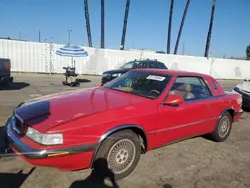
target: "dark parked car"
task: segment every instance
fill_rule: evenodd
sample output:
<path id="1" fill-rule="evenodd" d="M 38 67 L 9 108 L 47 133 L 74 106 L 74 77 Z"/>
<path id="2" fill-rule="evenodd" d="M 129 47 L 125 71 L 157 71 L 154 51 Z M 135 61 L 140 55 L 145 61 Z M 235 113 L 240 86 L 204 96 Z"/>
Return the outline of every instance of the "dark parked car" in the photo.
<path id="1" fill-rule="evenodd" d="M 239 93 L 242 97 L 243 101 L 242 103 L 242 107 L 247 110 L 249 110 L 250 108 L 250 79 L 244 79 L 244 81 L 239 83 L 233 88 L 232 92 Z"/>
<path id="2" fill-rule="evenodd" d="M 136 60 L 128 62 L 123 65 L 118 69 L 111 70 L 103 72 L 102 77 L 102 78 L 101 82 L 103 86 L 103 84 L 112 80 L 127 72 L 132 69 L 144 68 L 161 69 L 168 69 L 165 65 L 165 64 L 159 61 L 150 59 L 138 60 L 134 59 Z"/>
<path id="3" fill-rule="evenodd" d="M 11 61 L 10 59 L 0 58 L 0 85 L 7 85 L 8 83 L 13 82 L 13 77 L 11 77 L 11 70 L 10 72 L 11 65 Z"/>

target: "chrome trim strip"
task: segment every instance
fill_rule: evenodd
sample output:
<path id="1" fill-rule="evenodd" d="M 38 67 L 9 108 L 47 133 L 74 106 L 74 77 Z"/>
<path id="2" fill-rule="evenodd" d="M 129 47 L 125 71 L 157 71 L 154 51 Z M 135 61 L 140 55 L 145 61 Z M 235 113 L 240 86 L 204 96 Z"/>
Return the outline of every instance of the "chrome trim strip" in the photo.
<path id="1" fill-rule="evenodd" d="M 217 96 L 211 96 L 204 98 L 200 99 L 196 99 L 184 100 L 184 103 L 196 102 L 199 101 L 212 100 L 224 97 L 227 95 L 225 94 Z"/>
<path id="2" fill-rule="evenodd" d="M 218 117 L 214 117 L 216 118 L 211 118 L 203 120 L 190 123 L 180 125 L 176 126 L 172 126 L 167 128 L 155 130 L 154 131 L 150 131 L 149 134 L 152 134 L 162 132 L 168 131 L 181 128 L 197 124 L 208 121 L 218 119 Z"/>
<path id="3" fill-rule="evenodd" d="M 108 136 L 117 131 L 128 128 L 136 128 L 140 129 L 144 133 L 146 140 L 146 144 L 145 151 L 147 151 L 148 140 L 147 139 L 147 135 L 143 128 L 137 125 L 133 124 L 127 124 L 119 126 L 118 126 L 110 130 L 101 136 L 101 138 L 99 139 L 97 147 L 94 149 L 94 153 L 92 157 L 91 164 L 90 162 L 90 167 L 93 168 L 94 161 L 98 151 L 101 145 L 101 144 Z"/>
<path id="4" fill-rule="evenodd" d="M 9 146 L 10 146 L 16 149 L 21 154 L 30 159 L 38 159 L 47 158 L 47 155 L 50 154 L 54 154 L 62 152 L 68 152 L 70 153 L 66 155 L 72 154 L 75 154 L 84 152 L 93 151 L 97 144 L 93 144 L 83 145 L 65 148 L 56 149 L 52 150 L 37 150 L 30 147 L 23 143 L 19 138 L 11 129 L 11 124 L 8 124 L 7 127 L 7 136 L 9 144 Z"/>

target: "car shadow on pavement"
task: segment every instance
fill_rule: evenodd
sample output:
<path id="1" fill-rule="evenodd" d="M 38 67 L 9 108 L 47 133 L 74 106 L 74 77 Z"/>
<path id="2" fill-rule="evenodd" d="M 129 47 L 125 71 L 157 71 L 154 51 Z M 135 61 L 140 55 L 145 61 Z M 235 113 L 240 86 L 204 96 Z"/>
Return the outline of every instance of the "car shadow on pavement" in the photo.
<path id="1" fill-rule="evenodd" d="M 69 188 L 108 188 L 119 188 L 114 178 L 114 173 L 108 167 L 108 165 L 106 159 L 102 158 L 100 158 L 96 160 L 95 164 L 101 169 L 102 173 L 97 173 L 96 170 L 92 170 L 91 174 L 84 180 L 81 180 L 73 182 Z M 112 185 L 113 186 L 110 186 L 106 185 L 104 181 L 105 181 L 106 178 L 109 179 Z"/>
<path id="2" fill-rule="evenodd" d="M 5 137 L 5 132 L 6 126 L 0 126 L 0 159 L 2 154 L 3 154 L 5 150 L 7 145 L 7 141 Z"/>
<path id="3" fill-rule="evenodd" d="M 162 188 L 173 188 L 173 186 L 167 183 L 163 185 Z"/>
<path id="4" fill-rule="evenodd" d="M 26 87 L 30 86 L 30 84 L 25 82 L 14 82 L 12 83 L 7 84 L 9 85 L 3 86 L 5 85 L 0 85 L 0 91 L 3 90 L 20 90 Z"/>
<path id="5" fill-rule="evenodd" d="M 35 167 L 33 168 L 26 174 L 23 173 L 23 170 L 18 171 L 20 172 L 14 173 L 0 173 L 0 187 L 3 188 L 20 188 L 21 186 L 25 181 L 33 172 L 35 169 Z"/>
<path id="6" fill-rule="evenodd" d="M 242 110 L 245 112 L 250 112 L 250 108 L 242 107 Z"/>
<path id="7" fill-rule="evenodd" d="M 78 78 L 77 80 L 76 78 L 76 82 L 85 83 L 91 82 L 91 80 Z"/>

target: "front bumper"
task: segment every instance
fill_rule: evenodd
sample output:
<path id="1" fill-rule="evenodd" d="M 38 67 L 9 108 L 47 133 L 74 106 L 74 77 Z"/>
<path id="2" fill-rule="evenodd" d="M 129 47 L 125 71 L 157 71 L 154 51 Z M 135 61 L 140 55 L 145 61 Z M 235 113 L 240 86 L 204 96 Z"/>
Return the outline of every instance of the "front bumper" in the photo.
<path id="1" fill-rule="evenodd" d="M 243 100 L 242 105 L 243 107 L 250 108 L 250 96 L 243 96 L 242 99 Z"/>
<path id="2" fill-rule="evenodd" d="M 6 133 L 9 147 L 19 156 L 24 160 L 33 165 L 38 166 L 42 166 L 53 167 L 58 168 L 62 170 L 75 170 L 88 168 L 90 165 L 92 157 L 96 144 L 82 145 L 64 148 L 49 150 L 44 149 L 42 150 L 38 150 L 30 147 L 21 141 L 19 137 L 8 123 Z"/>
<path id="3" fill-rule="evenodd" d="M 8 126 L 7 129 L 7 134 L 8 142 L 10 147 L 13 148 L 21 154 L 28 158 L 33 159 L 48 158 L 46 157 L 52 156 L 56 156 L 56 154 L 64 153 L 66 155 L 75 154 L 84 152 L 93 151 L 96 146 L 96 144 L 87 145 L 83 145 L 65 148 L 56 149 L 52 150 L 37 150 L 30 147 L 22 142 L 13 130 L 12 131 L 10 126 Z"/>

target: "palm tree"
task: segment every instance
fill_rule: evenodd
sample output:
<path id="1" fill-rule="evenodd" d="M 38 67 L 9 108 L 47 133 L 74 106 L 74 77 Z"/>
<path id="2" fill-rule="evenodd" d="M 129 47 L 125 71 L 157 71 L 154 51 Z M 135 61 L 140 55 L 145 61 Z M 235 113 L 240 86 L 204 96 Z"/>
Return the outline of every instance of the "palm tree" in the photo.
<path id="1" fill-rule="evenodd" d="M 125 39 L 126 35 L 127 23 L 128 16 L 130 3 L 130 0 L 127 0 L 126 5 L 125 12 L 124 21 L 123 28 L 122 37 L 121 41 L 120 50 L 124 50 Z"/>
<path id="2" fill-rule="evenodd" d="M 250 60 L 250 46 L 249 44 L 246 48 L 246 59 L 249 60 Z"/>
<path id="3" fill-rule="evenodd" d="M 191 0 L 187 0 L 183 15 L 181 23 L 178 34 L 175 46 L 174 53 L 175 54 L 177 54 L 179 43 L 182 32 L 182 31 L 185 21 L 186 16 L 189 6 Z"/>
<path id="4" fill-rule="evenodd" d="M 88 0 L 84 0 L 85 17 L 86 22 L 87 34 L 89 47 L 92 47 L 92 42 L 91 33 L 90 24 L 89 17 L 88 4 Z"/>
<path id="5" fill-rule="evenodd" d="M 170 50 L 171 38 L 171 32 L 172 20 L 173 10 L 174 4 L 174 0 L 171 0 L 170 9 L 169 17 L 168 32 L 167 48 L 167 54 L 170 54 Z"/>
<path id="6" fill-rule="evenodd" d="M 216 0 L 213 0 L 211 14 L 209 27 L 208 31 L 206 44 L 204 56 L 207 57 L 208 57 L 208 56 L 210 45 L 211 38 L 213 25 L 214 19 L 214 14 L 215 10 Z"/>
<path id="7" fill-rule="evenodd" d="M 105 44 L 104 46 L 104 37 L 105 33 L 104 26 L 104 17 L 105 16 L 104 12 L 105 14 L 104 9 L 105 9 L 104 4 L 104 0 L 101 0 L 101 48 L 104 48 Z"/>

